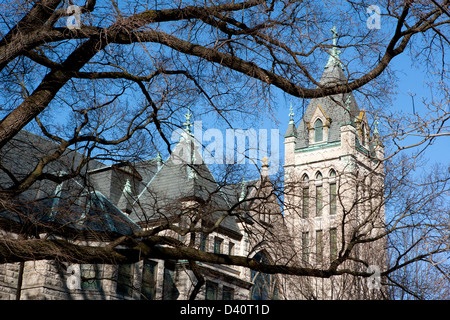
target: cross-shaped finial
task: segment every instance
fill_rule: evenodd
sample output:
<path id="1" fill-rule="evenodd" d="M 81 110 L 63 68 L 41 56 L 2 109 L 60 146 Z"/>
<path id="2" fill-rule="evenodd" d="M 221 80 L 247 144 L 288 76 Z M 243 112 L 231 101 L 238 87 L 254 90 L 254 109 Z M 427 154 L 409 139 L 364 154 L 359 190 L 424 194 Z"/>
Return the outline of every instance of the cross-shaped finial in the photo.
<path id="1" fill-rule="evenodd" d="M 336 30 L 336 26 L 333 26 L 333 28 L 331 28 L 331 32 L 333 33 L 333 46 L 336 46 L 337 42 L 338 34 Z"/>
<path id="2" fill-rule="evenodd" d="M 294 116 L 292 102 L 290 105 L 290 110 L 289 117 L 290 115 L 290 120 L 293 121 L 293 118 Z"/>
<path id="3" fill-rule="evenodd" d="M 379 117 L 377 116 L 375 116 L 374 127 L 373 133 L 375 134 L 379 134 L 378 126 L 379 122 Z"/>
<path id="4" fill-rule="evenodd" d="M 337 44 L 338 34 L 336 30 L 336 26 L 332 26 L 334 27 L 330 29 L 333 34 L 333 47 L 328 51 L 330 55 L 329 59 L 325 67 L 326 68 L 334 64 L 335 65 L 340 65 L 342 68 L 342 65 L 339 58 L 339 54 L 342 52 L 336 47 Z"/>
<path id="5" fill-rule="evenodd" d="M 190 119 L 192 115 L 190 111 L 190 110 L 189 106 L 187 112 L 185 115 L 186 122 L 182 124 L 185 126 L 185 130 L 190 133 L 191 133 L 191 129 L 190 127 L 194 126 L 193 125 L 190 121 Z"/>

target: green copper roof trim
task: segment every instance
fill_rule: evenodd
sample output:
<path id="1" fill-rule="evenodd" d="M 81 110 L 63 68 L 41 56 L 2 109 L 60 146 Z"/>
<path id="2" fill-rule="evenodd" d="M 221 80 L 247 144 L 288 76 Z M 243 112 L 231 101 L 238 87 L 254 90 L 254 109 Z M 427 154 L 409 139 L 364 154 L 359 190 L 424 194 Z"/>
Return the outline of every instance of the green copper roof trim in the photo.
<path id="1" fill-rule="evenodd" d="M 294 152 L 308 152 L 313 151 L 330 148 L 342 145 L 340 141 L 336 141 L 338 142 L 327 143 L 323 143 L 316 145 L 315 145 L 300 149 L 295 149 Z"/>

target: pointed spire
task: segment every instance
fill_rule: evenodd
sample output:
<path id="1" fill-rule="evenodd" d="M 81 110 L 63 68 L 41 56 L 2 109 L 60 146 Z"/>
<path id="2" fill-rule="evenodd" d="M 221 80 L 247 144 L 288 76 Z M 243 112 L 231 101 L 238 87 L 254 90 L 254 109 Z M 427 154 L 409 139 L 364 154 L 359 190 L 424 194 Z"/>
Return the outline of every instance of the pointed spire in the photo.
<path id="1" fill-rule="evenodd" d="M 183 123 L 183 124 L 185 127 L 185 131 L 189 133 L 191 133 L 191 127 L 194 125 L 190 122 L 191 116 L 192 118 L 192 112 L 191 114 L 190 109 L 188 105 L 187 113 L 185 115 L 186 122 Z"/>
<path id="2" fill-rule="evenodd" d="M 340 61 L 339 54 L 342 52 L 336 47 L 337 43 L 338 37 L 339 36 L 336 30 L 336 26 L 332 26 L 334 27 L 330 30 L 333 34 L 333 48 L 328 51 L 330 55 L 330 56 L 326 65 L 325 68 L 327 68 L 333 65 L 338 66 L 343 67 L 342 63 Z"/>
<path id="3" fill-rule="evenodd" d="M 294 123 L 294 118 L 293 118 L 294 116 L 292 102 L 290 104 L 290 114 L 289 112 L 290 119 L 290 123 Z"/>
<path id="4" fill-rule="evenodd" d="M 164 162 L 163 160 L 160 152 L 158 152 L 156 159 L 157 164 L 157 168 L 160 169 L 162 166 Z"/>
<path id="5" fill-rule="evenodd" d="M 333 33 L 333 46 L 336 46 L 337 42 L 338 34 L 336 30 L 336 26 L 333 26 L 333 28 L 331 28 L 331 32 Z"/>
<path id="6" fill-rule="evenodd" d="M 124 187 L 123 192 L 126 196 L 130 196 L 132 195 L 131 184 L 129 180 L 130 179 L 127 179 Z"/>
<path id="7" fill-rule="evenodd" d="M 375 135 L 379 135 L 378 125 L 379 123 L 379 117 L 377 116 L 375 116 L 374 127 L 373 134 Z"/>
<path id="8" fill-rule="evenodd" d="M 264 177 L 268 177 L 269 173 L 268 175 L 269 163 L 269 159 L 267 157 L 263 157 L 262 161 L 263 163 L 261 169 L 261 175 L 262 179 Z"/>
<path id="9" fill-rule="evenodd" d="M 290 108 L 289 118 L 290 117 L 288 128 L 284 136 L 284 138 L 293 137 L 297 137 L 297 133 L 294 119 L 294 115 L 292 103 L 291 101 Z"/>
<path id="10" fill-rule="evenodd" d="M 239 199 L 239 201 L 243 201 L 241 200 L 245 199 L 246 193 L 246 188 L 245 177 L 243 176 L 241 184 L 241 193 Z"/>

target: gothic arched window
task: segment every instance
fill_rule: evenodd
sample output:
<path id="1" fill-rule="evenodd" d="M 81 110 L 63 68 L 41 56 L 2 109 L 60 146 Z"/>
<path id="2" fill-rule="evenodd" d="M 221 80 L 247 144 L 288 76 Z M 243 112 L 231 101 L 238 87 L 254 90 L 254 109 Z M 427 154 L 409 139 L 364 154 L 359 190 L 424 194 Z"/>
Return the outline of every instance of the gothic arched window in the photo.
<path id="1" fill-rule="evenodd" d="M 271 300 L 278 299 L 278 294 L 277 283 L 275 275 L 271 274 L 267 274 L 251 270 L 251 280 L 253 284 L 251 291 L 251 300 Z M 267 256 L 264 252 L 260 251 L 252 258 L 257 261 L 266 264 L 270 264 L 269 260 Z"/>
<path id="2" fill-rule="evenodd" d="M 323 122 L 319 119 L 317 119 L 314 124 L 314 142 L 319 142 L 323 140 Z"/>
<path id="3" fill-rule="evenodd" d="M 323 177 L 320 171 L 317 171 L 316 176 L 316 180 L 322 180 Z"/>
<path id="4" fill-rule="evenodd" d="M 321 184 L 317 185 L 316 186 L 316 215 L 317 217 L 322 216 L 323 206 L 323 187 L 321 183 L 322 182 L 318 182 Z M 317 171 L 316 175 L 316 179 L 317 181 L 321 181 L 323 178 L 323 177 L 320 171 Z"/>
<path id="5" fill-rule="evenodd" d="M 304 185 L 302 189 L 302 217 L 304 218 L 308 218 L 309 214 L 309 188 L 308 184 L 309 178 L 307 174 L 305 173 L 302 178 Z"/>

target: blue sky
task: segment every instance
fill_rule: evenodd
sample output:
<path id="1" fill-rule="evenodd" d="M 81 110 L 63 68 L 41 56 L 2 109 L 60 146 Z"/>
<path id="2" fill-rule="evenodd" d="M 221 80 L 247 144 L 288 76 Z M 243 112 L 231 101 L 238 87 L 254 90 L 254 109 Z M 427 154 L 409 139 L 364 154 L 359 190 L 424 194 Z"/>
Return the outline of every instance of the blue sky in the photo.
<path id="1" fill-rule="evenodd" d="M 396 72 L 398 78 L 396 92 L 392 97 L 392 105 L 385 106 L 386 110 L 390 110 L 397 113 L 408 114 L 413 113 L 413 106 L 411 98 L 411 93 L 414 97 L 414 111 L 419 114 L 424 114 L 426 110 L 423 103 L 423 99 L 431 99 L 430 91 L 425 82 L 430 79 L 420 65 L 413 67 L 411 65 L 410 58 L 406 53 L 396 58 L 392 63 L 392 67 Z M 284 163 L 284 140 L 283 136 L 287 129 L 289 121 L 290 103 L 292 100 L 294 103 L 296 125 L 298 125 L 302 111 L 300 99 L 291 97 L 286 94 L 278 93 L 274 103 L 278 107 L 276 108 L 278 123 L 267 117 L 260 120 L 260 127 L 255 127 L 253 122 L 250 126 L 244 121 L 233 123 L 235 129 L 242 129 L 246 130 L 252 128 L 257 130 L 261 128 L 268 130 L 269 137 L 268 141 L 270 153 L 270 130 L 275 129 L 279 130 L 279 142 L 280 164 L 279 171 Z M 450 136 L 444 136 L 436 139 L 431 146 L 427 147 L 424 156 L 427 160 L 427 168 L 436 163 L 440 163 L 446 166 L 450 165 Z M 214 129 L 214 127 L 210 127 L 211 123 L 206 119 L 195 118 L 195 114 L 192 121 L 202 121 L 202 130 L 203 134 L 209 129 Z M 226 137 L 225 131 L 221 129 L 223 136 L 223 143 L 225 147 Z M 418 149 L 408 149 L 402 153 L 410 153 Z M 251 176 L 252 166 L 248 166 L 248 175 Z M 388 130 L 382 123 L 379 130 Z M 204 146 L 209 145 L 211 141 L 203 141 Z M 258 155 L 259 165 L 261 165 L 261 159 Z M 225 155 L 225 149 L 222 151 Z M 250 162 L 246 160 L 247 165 Z"/>

